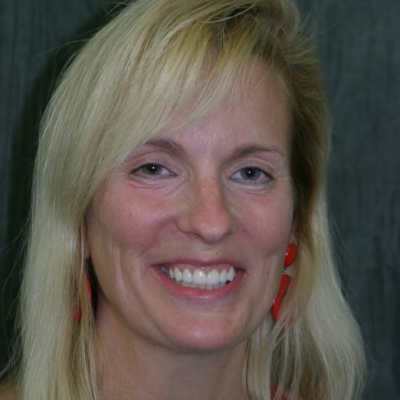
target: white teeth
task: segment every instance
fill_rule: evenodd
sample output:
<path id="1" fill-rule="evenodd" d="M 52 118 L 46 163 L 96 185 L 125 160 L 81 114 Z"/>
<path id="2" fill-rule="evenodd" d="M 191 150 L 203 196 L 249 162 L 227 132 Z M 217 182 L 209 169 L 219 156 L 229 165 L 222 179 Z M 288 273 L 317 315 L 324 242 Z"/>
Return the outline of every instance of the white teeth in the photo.
<path id="1" fill-rule="evenodd" d="M 228 275 L 226 270 L 224 270 L 220 273 L 219 278 L 219 282 L 224 283 L 227 281 L 227 275 Z"/>
<path id="2" fill-rule="evenodd" d="M 189 270 L 185 269 L 183 273 L 183 282 L 188 283 L 192 283 L 192 281 L 193 283 L 192 274 Z"/>
<path id="3" fill-rule="evenodd" d="M 227 279 L 230 281 L 232 281 L 235 275 L 235 271 L 234 271 L 233 267 L 231 267 L 228 273 Z"/>
<path id="4" fill-rule="evenodd" d="M 197 268 L 193 274 L 193 283 L 197 285 L 205 285 L 207 282 L 207 277 L 206 273 L 202 270 L 198 269 Z"/>
<path id="5" fill-rule="evenodd" d="M 219 284 L 219 275 L 220 275 L 217 270 L 213 270 L 207 274 L 207 285 L 209 286 L 216 285 L 218 282 Z"/>
<path id="6" fill-rule="evenodd" d="M 181 271 L 180 271 L 176 266 L 174 270 L 175 280 L 179 282 L 180 281 L 182 281 L 183 277 L 183 275 Z"/>
<path id="7" fill-rule="evenodd" d="M 177 267 L 168 269 L 162 265 L 161 269 L 174 282 L 185 287 L 189 287 L 205 289 L 210 290 L 216 289 L 224 286 L 228 281 L 232 281 L 234 278 L 236 273 L 233 267 L 230 268 L 229 271 L 223 270 L 219 272 L 215 269 L 211 270 L 207 275 L 203 269 L 196 269 L 193 273 L 187 269 L 184 270 L 183 273 Z"/>

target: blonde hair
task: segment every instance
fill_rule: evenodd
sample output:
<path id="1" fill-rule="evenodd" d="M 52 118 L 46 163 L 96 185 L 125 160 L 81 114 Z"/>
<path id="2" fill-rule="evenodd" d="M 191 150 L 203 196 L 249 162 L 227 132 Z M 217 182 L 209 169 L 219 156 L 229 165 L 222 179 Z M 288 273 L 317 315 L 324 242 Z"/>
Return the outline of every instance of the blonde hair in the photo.
<path id="1" fill-rule="evenodd" d="M 141 0 L 128 6 L 85 45 L 63 76 L 44 116 L 36 164 L 29 245 L 21 302 L 22 360 L 18 388 L 21 399 L 85 400 L 98 398 L 97 388 L 101 359 L 95 325 L 85 285 L 86 264 L 84 252 L 85 213 L 96 189 L 133 149 L 170 125 L 177 115 L 185 109 L 185 119 L 175 130 L 191 126 L 212 112 L 224 99 L 251 59 L 262 60 L 280 73 L 289 94 L 292 115 L 291 150 L 291 172 L 296 199 L 294 213 L 299 250 L 290 292 L 275 325 L 269 315 L 248 342 L 246 373 L 247 391 L 251 399 L 269 400 L 271 384 L 289 394 L 289 400 L 302 396 L 307 399 L 341 400 L 357 398 L 362 384 L 364 357 L 359 330 L 343 297 L 330 252 L 324 193 L 329 127 L 319 67 L 311 37 L 303 32 L 297 7 L 289 0 Z M 82 321 L 78 325 L 73 317 L 79 304 L 82 308 Z"/>

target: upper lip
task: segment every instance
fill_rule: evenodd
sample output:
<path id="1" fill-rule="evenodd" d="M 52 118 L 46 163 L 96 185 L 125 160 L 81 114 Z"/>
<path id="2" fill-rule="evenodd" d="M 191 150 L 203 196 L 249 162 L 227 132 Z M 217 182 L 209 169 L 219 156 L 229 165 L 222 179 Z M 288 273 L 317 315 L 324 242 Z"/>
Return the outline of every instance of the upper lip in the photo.
<path id="1" fill-rule="evenodd" d="M 236 270 L 243 268 L 240 262 L 231 258 L 224 258 L 210 259 L 206 260 L 204 259 L 182 258 L 175 259 L 169 259 L 156 264 L 154 265 L 160 266 L 171 267 L 179 265 L 186 265 L 193 268 L 206 269 L 221 269 L 221 270 L 232 267 Z"/>

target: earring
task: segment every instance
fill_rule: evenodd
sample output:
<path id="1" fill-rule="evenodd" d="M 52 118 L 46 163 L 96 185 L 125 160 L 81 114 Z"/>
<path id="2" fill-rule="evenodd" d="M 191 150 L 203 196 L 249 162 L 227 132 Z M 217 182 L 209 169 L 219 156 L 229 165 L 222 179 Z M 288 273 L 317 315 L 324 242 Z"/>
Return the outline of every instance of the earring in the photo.
<path id="1" fill-rule="evenodd" d="M 284 266 L 287 267 L 291 266 L 294 262 L 297 256 L 297 247 L 295 243 L 290 243 L 286 251 L 284 261 Z"/>
<path id="2" fill-rule="evenodd" d="M 286 273 L 286 268 L 291 266 L 294 262 L 297 256 L 297 247 L 295 243 L 291 243 L 288 247 L 285 254 L 284 263 L 285 268 L 281 280 L 277 295 L 273 303 L 271 311 L 272 311 L 273 320 L 277 321 L 279 314 L 280 308 L 282 304 L 284 297 L 288 290 L 291 281 L 291 277 Z"/>
<path id="3" fill-rule="evenodd" d="M 90 304 L 92 304 L 92 287 L 89 276 L 86 273 L 86 284 L 89 301 Z M 79 304 L 76 311 L 75 319 L 78 324 L 80 324 L 82 317 L 82 308 L 80 304 Z"/>

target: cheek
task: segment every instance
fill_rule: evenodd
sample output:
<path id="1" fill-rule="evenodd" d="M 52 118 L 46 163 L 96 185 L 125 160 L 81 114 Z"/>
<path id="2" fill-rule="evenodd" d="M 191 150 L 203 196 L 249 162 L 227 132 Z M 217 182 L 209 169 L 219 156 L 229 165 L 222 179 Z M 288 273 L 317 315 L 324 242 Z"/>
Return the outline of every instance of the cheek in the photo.
<path id="1" fill-rule="evenodd" d="M 147 269 L 135 267 L 142 265 L 148 265 L 152 255 L 156 252 L 160 244 L 161 232 L 160 228 L 164 223 L 167 210 L 156 206 L 154 199 L 146 201 L 139 201 L 121 191 L 108 190 L 106 195 L 95 197 L 92 206 L 87 215 L 87 239 L 89 247 L 89 252 L 101 291 L 109 303 L 120 304 L 121 294 L 129 290 L 129 283 L 133 276 L 137 282 L 139 276 L 144 279 Z"/>
<path id="2" fill-rule="evenodd" d="M 137 196 L 133 196 L 129 193 L 114 192 L 109 189 L 107 196 L 103 196 L 99 199 L 95 197 L 94 204 L 87 217 L 88 227 L 88 238 L 90 247 L 102 248 L 102 252 L 106 249 L 124 251 L 132 251 L 139 252 L 143 251 L 145 246 L 149 246 L 156 245 L 171 212 L 171 207 L 153 196 L 149 196 L 144 199 Z"/>
<path id="3" fill-rule="evenodd" d="M 275 249 L 279 249 L 287 245 L 292 229 L 292 222 L 293 206 L 289 196 L 263 200 L 253 202 L 251 207 L 247 207 L 247 211 L 240 213 L 240 217 L 241 224 L 250 237 L 252 243 L 256 244 L 267 251 Z"/>

